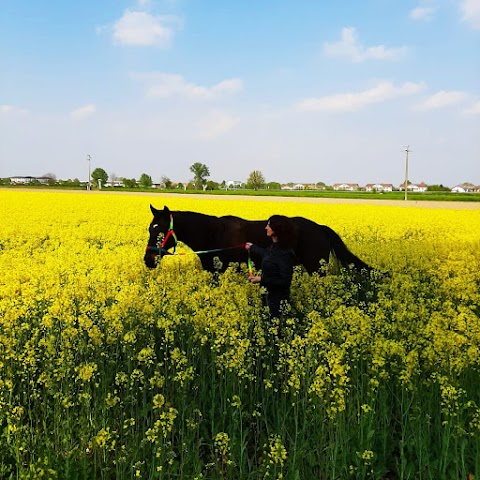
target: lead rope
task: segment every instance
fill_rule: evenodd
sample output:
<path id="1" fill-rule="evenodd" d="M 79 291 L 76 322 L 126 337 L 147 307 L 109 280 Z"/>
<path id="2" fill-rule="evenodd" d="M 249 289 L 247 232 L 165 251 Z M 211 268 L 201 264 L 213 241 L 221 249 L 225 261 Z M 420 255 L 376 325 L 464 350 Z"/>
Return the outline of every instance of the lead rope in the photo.
<path id="1" fill-rule="evenodd" d="M 170 214 L 170 223 L 169 228 L 160 246 L 160 247 L 147 246 L 147 250 L 153 250 L 159 252 L 161 256 L 166 255 L 197 255 L 209 253 L 214 253 L 232 249 L 245 248 L 246 243 L 229 247 L 220 248 L 208 250 L 204 250 L 191 252 L 181 252 L 177 253 L 176 248 L 178 241 L 175 233 L 173 227 L 173 214 Z M 249 279 L 253 278 L 253 263 L 251 259 L 250 250 L 248 250 L 248 254 L 247 263 L 249 274 Z M 173 253 L 168 252 L 165 246 L 169 237 L 169 236 L 173 236 L 175 243 L 173 249 Z"/>
<path id="2" fill-rule="evenodd" d="M 249 274 L 249 279 L 251 280 L 253 276 L 253 264 L 251 258 L 250 250 L 248 250 L 248 254 L 247 263 Z"/>
<path id="3" fill-rule="evenodd" d="M 220 252 L 231 249 L 245 248 L 245 243 L 240 245 L 236 245 L 234 246 L 215 249 L 190 252 L 177 252 L 171 253 L 167 251 L 164 247 L 157 247 L 147 246 L 147 250 L 153 250 L 159 252 L 161 256 L 168 255 L 184 256 L 191 255 L 196 255 Z M 253 263 L 251 259 L 250 251 L 248 251 L 247 263 L 249 280 L 253 277 Z"/>
<path id="4" fill-rule="evenodd" d="M 226 250 L 244 248 L 246 244 L 242 244 L 233 246 L 208 250 L 203 250 L 191 252 L 179 252 L 171 254 L 169 253 L 166 254 L 172 255 L 183 256 L 192 255 L 196 255 L 221 252 Z M 251 257 L 250 251 L 248 251 L 247 264 L 249 275 L 250 280 L 253 276 L 253 263 Z"/>

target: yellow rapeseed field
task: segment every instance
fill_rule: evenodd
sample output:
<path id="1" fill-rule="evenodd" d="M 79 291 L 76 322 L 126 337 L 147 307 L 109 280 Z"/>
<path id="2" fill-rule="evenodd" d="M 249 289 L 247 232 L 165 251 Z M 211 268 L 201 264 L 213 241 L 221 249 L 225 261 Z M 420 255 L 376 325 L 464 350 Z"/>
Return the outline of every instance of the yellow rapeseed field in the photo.
<path id="1" fill-rule="evenodd" d="M 0 479 L 34 478 L 303 479 L 459 479 L 480 474 L 480 211 L 406 207 L 243 200 L 82 193 L 0 190 Z M 146 270 L 143 260 L 151 217 L 149 203 L 157 207 L 263 220 L 275 213 L 306 217 L 335 229 L 353 253 L 388 276 L 364 278 L 331 267 L 325 275 L 308 275 L 298 267 L 293 278 L 291 305 L 282 325 L 269 322 L 258 286 L 248 283 L 245 264 L 218 276 L 202 271 L 195 256 L 166 256 L 156 270 Z"/>

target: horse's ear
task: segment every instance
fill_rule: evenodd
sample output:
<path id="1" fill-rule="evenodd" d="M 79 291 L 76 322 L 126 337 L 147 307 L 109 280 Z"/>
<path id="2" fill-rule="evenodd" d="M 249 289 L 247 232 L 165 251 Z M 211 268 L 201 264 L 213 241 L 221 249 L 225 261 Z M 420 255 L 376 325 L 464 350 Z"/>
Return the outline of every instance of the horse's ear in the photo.
<path id="1" fill-rule="evenodd" d="M 163 211 L 164 213 L 169 215 L 170 213 L 170 211 L 168 207 L 166 206 L 164 206 L 164 210 Z"/>
<path id="2" fill-rule="evenodd" d="M 158 210 L 156 210 L 150 203 L 150 208 L 153 215 L 155 216 L 157 214 Z"/>

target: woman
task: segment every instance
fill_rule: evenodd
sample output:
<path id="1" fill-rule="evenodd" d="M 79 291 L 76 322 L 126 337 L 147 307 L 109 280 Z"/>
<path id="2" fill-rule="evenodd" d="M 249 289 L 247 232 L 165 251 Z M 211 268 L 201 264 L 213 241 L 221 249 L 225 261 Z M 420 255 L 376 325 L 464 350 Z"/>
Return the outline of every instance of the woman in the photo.
<path id="1" fill-rule="evenodd" d="M 265 228 L 267 236 L 272 239 L 272 244 L 268 248 L 263 248 L 248 242 L 245 244 L 245 248 L 253 254 L 262 257 L 261 269 L 262 275 L 251 277 L 250 281 L 253 283 L 259 283 L 267 289 L 267 302 L 270 312 L 271 317 L 280 317 L 281 303 L 289 300 L 291 283 L 293 274 L 293 267 L 295 263 L 295 256 L 293 249 L 295 238 L 295 232 L 291 218 L 281 215 L 273 215 L 268 221 Z"/>

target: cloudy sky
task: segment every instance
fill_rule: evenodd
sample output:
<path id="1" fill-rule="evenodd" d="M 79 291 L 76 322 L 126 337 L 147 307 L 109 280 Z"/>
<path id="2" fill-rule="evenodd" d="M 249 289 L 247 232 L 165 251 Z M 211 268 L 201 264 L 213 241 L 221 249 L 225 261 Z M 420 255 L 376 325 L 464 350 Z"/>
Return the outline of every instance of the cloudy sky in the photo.
<path id="1" fill-rule="evenodd" d="M 382 183 L 400 184 L 404 178 L 405 147 L 410 145 L 410 181 L 453 186 L 465 180 L 480 185 L 480 0 L 295 0 L 229 1 L 221 0 L 88 0 L 76 1 L 0 0 L 0 177 L 53 173 L 59 178 L 87 178 L 87 155 L 91 155 L 91 168 L 101 167 L 110 175 L 132 178 L 147 172 L 157 182 L 163 175 L 183 183 L 191 178 L 189 166 L 198 161 L 209 166 L 212 180 L 245 180 L 251 171 L 260 170 L 268 181 Z"/>

